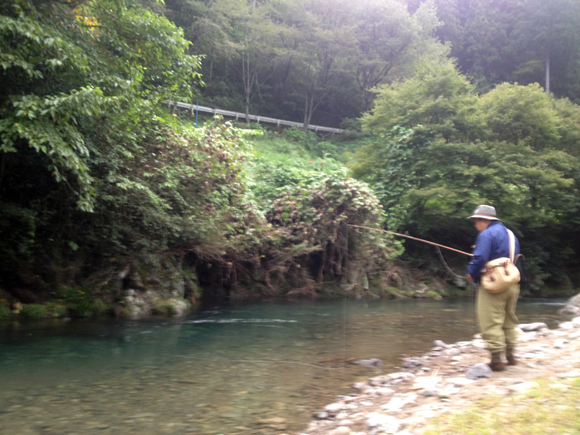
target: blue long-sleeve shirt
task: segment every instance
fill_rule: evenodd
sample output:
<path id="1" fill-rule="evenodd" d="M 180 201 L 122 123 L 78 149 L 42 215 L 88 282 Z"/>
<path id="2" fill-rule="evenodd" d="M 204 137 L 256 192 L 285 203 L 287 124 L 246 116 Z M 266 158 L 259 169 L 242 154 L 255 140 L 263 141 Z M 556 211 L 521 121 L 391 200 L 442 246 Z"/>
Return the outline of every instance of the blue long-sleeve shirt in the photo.
<path id="1" fill-rule="evenodd" d="M 488 261 L 502 257 L 509 257 L 509 236 L 505 226 L 499 221 L 492 221 L 485 230 L 478 234 L 473 252 L 473 257 L 469 263 L 468 268 L 468 272 L 475 281 L 478 282 L 483 268 Z M 519 241 L 516 236 L 515 241 L 515 251 L 514 256 L 520 253 Z"/>

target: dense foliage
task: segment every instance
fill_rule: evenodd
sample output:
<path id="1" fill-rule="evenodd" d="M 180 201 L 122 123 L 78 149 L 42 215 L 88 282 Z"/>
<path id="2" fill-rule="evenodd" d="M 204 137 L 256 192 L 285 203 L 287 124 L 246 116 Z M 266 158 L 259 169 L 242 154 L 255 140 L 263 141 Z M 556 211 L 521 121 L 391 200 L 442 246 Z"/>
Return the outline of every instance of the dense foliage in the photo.
<path id="1" fill-rule="evenodd" d="M 346 231 L 346 223 L 380 223 L 380 212 L 371 208 L 377 203 L 369 189 L 342 176 L 326 188 L 326 181 L 309 179 L 309 191 L 295 193 L 295 200 L 278 190 L 270 202 L 271 210 L 263 203 L 260 209 L 253 200 L 243 168 L 252 151 L 243 139 L 244 131 L 216 119 L 196 129 L 175 119 L 161 107 L 166 99 L 191 99 L 191 84 L 198 79 L 199 57 L 185 54 L 189 45 L 178 28 L 158 14 L 131 0 L 72 3 L 20 1 L 3 6 L 0 24 L 2 49 L 0 147 L 0 286 L 25 303 L 57 296 L 78 283 L 98 284 L 123 271 L 135 256 L 167 251 L 182 259 L 186 254 L 193 268 L 219 265 L 199 279 L 210 287 L 219 278 L 222 287 L 242 281 L 257 281 L 273 291 L 272 273 L 282 280 L 303 261 L 306 270 L 281 290 L 316 282 L 308 287 L 310 294 L 322 287 L 319 274 L 345 280 L 347 274 L 331 267 L 332 260 L 323 261 L 312 275 L 307 271 L 310 257 L 337 243 L 334 216 L 342 223 L 341 231 Z M 287 220 L 271 226 L 264 216 L 280 207 L 293 207 L 293 201 L 302 208 L 311 203 L 325 219 L 317 225 L 318 235 L 296 237 L 296 230 L 274 228 L 288 225 Z M 376 248 L 374 252 L 389 257 L 385 241 L 364 236 L 358 241 Z M 343 201 L 333 196 L 341 182 L 350 190 Z M 224 264 L 230 271 L 229 279 L 213 276 Z M 75 301 L 67 300 L 69 310 L 87 313 Z M 294 133 L 315 144 L 317 139 L 299 132 Z M 360 250 L 354 246 L 349 253 L 354 260 Z M 339 206 L 336 201 L 357 203 Z M 371 250 L 360 258 L 368 260 Z M 361 200 L 368 207 L 363 213 Z"/>
<path id="2" fill-rule="evenodd" d="M 577 281 L 578 193 L 580 146 L 579 70 L 580 11 L 577 1 L 502 0 L 362 0 L 167 0 L 161 3 L 136 0 L 18 0 L 0 5 L 0 287 L 22 301 L 33 302 L 52 295 L 86 295 L 73 285 L 102 283 L 112 275 L 121 276 L 135 257 L 167 252 L 203 286 L 241 293 L 248 290 L 316 294 L 327 284 L 360 285 L 362 275 L 383 270 L 401 253 L 401 245 L 376 233 L 351 228 L 347 225 L 383 226 L 404 230 L 467 250 L 474 232 L 463 218 L 479 203 L 492 203 L 519 236 L 537 280 Z M 213 118 L 197 129 L 163 107 L 166 100 L 178 100 L 312 123 L 341 126 L 348 131 L 340 138 L 323 138 L 294 129 L 265 132 L 258 124 L 244 128 Z M 64 297 L 72 311 L 90 312 L 84 301 Z M 348 177 L 343 165 L 349 163 L 356 181 Z"/>
<path id="3" fill-rule="evenodd" d="M 457 71 L 452 63 L 423 63 L 415 77 L 383 88 L 380 92 L 374 111 L 365 117 L 365 128 L 375 134 L 375 140 L 357 152 L 353 170 L 355 175 L 371 183 L 385 207 L 390 227 L 410 230 L 415 234 L 422 234 L 467 250 L 474 233 L 464 217 L 469 215 L 478 204 L 486 203 L 494 205 L 505 222 L 516 230 L 536 277 L 561 281 L 569 275 L 576 279 L 578 223 L 580 171 L 578 157 L 579 144 L 576 140 L 580 127 L 580 108 L 567 101 L 550 98 L 538 85 L 503 84 L 478 98 L 473 85 Z"/>
<path id="4" fill-rule="evenodd" d="M 380 229 L 383 223 L 383 212 L 375 194 L 365 184 L 346 177 L 346 171 L 332 156 L 328 151 L 333 149 L 333 145 L 327 142 L 315 142 L 314 138 L 300 131 L 287 130 L 284 136 L 303 140 L 297 143 L 284 138 L 277 138 L 272 133 L 255 141 L 257 148 L 268 152 L 256 156 L 251 169 L 251 188 L 257 204 L 273 228 L 270 239 L 266 241 L 268 255 L 263 260 L 266 264 L 270 262 L 276 267 L 267 266 L 266 270 L 274 270 L 279 286 L 302 282 L 302 286 L 295 285 L 292 293 L 312 294 L 325 283 L 340 283 L 351 287 L 360 285 L 359 277 L 364 273 L 386 274 L 389 265 L 402 251 L 400 243 L 380 233 L 354 228 L 348 225 L 368 226 Z M 269 276 L 268 287 L 272 286 Z"/>
<path id="5" fill-rule="evenodd" d="M 35 299 L 36 295 L 19 288 L 31 288 L 44 294 L 63 284 L 79 282 L 99 270 L 114 269 L 124 257 L 161 250 L 183 243 L 202 243 L 209 238 L 218 245 L 226 231 L 225 220 L 245 220 L 243 200 L 245 189 L 241 174 L 244 152 L 239 132 L 226 125 L 210 125 L 198 130 L 184 129 L 161 112 L 161 102 L 168 98 L 187 98 L 190 93 L 190 84 L 197 76 L 198 58 L 184 54 L 189 44 L 174 25 L 136 2 L 82 2 L 71 4 L 23 1 L 4 6 L 0 23 L 3 65 L 0 92 L 2 96 L 0 202 L 0 258 L 2 286 L 10 289 L 24 299 Z"/>

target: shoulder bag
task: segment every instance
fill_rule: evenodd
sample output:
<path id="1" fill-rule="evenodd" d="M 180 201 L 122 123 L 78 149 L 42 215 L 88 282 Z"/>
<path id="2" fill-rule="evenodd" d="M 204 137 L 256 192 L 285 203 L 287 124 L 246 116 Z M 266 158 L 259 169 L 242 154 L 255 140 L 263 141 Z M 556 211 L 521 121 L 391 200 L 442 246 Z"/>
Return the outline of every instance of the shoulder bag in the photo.
<path id="1" fill-rule="evenodd" d="M 492 260 L 486 263 L 481 275 L 481 285 L 490 293 L 499 293 L 504 291 L 513 285 L 520 282 L 520 272 L 514 263 L 515 245 L 515 237 L 512 231 L 508 229 L 507 230 L 509 237 L 509 258 L 503 257 Z"/>

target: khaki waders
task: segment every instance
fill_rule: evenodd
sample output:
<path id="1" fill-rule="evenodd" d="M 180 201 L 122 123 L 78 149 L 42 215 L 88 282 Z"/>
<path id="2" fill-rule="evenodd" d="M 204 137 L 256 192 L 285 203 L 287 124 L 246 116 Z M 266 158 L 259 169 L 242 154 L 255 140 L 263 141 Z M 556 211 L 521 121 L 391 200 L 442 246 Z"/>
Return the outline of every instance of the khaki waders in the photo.
<path id="1" fill-rule="evenodd" d="M 493 355 L 502 352 L 507 348 L 510 352 L 517 347 L 517 333 L 515 329 L 519 324 L 515 311 L 520 289 L 519 284 L 515 284 L 503 292 L 494 294 L 490 293 L 480 286 L 478 290 L 477 305 L 477 313 L 483 340 L 486 342 L 487 348 Z"/>

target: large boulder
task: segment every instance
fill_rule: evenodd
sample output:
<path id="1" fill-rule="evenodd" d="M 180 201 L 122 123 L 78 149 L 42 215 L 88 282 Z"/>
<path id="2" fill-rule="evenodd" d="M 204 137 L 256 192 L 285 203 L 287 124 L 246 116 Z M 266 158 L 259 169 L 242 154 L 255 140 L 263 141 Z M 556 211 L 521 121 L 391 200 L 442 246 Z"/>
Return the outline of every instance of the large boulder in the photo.
<path id="1" fill-rule="evenodd" d="M 172 255 L 151 255 L 135 258 L 119 276 L 120 295 L 116 297 L 116 303 L 114 311 L 117 316 L 135 319 L 147 317 L 153 314 L 172 316 L 182 316 L 188 312 L 190 305 L 184 298 L 186 291 L 191 292 L 192 280 L 183 272 L 181 261 Z"/>
<path id="2" fill-rule="evenodd" d="M 559 310 L 557 314 L 564 316 L 570 316 L 574 317 L 576 316 L 580 316 L 580 293 L 575 296 L 569 299 L 565 307 Z"/>

